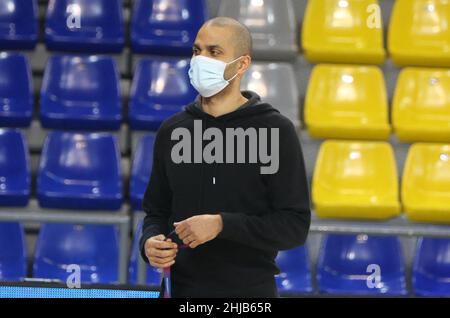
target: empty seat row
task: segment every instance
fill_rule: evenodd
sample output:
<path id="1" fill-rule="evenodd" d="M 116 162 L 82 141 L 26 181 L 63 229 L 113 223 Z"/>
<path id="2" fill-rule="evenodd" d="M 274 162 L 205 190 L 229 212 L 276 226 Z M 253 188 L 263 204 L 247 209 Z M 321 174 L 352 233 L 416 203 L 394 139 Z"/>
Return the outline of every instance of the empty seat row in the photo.
<path id="1" fill-rule="evenodd" d="M 92 225 L 52 224 L 42 224 L 39 233 L 36 245 L 33 263 L 33 277 L 39 278 L 56 279 L 66 282 L 68 278 L 74 271 L 73 265 L 80 266 L 81 281 L 92 283 L 118 283 L 118 237 L 117 230 L 114 226 Z M 10 222 L 0 222 L 0 281 L 20 281 L 27 277 L 27 246 L 25 242 L 24 230 L 21 224 Z"/>
<path id="2" fill-rule="evenodd" d="M 392 146 L 385 142 L 327 140 L 321 144 L 314 172 L 312 184 L 312 198 L 317 216 L 328 217 L 366 219 L 385 219 L 398 216 L 402 208 L 410 220 L 428 222 L 450 222 L 450 146 L 446 144 L 417 143 L 410 146 L 403 172 L 400 203 L 397 166 Z M 39 203 L 42 207 L 51 208 L 116 210 L 121 207 L 123 200 L 123 184 L 120 163 L 120 155 L 115 137 L 108 133 L 88 133 L 52 131 L 46 138 L 37 175 L 37 194 Z M 0 167 L 0 172 L 3 177 L 1 201 L 4 205 L 26 206 L 28 202 L 30 187 L 30 173 L 27 148 L 23 137 L 20 132 L 14 130 L 0 129 L 0 150 L 6 159 Z M 139 142 L 133 159 L 130 184 L 131 207 L 137 211 L 141 208 L 143 195 L 150 176 L 154 135 L 145 135 Z"/>
<path id="3" fill-rule="evenodd" d="M 385 142 L 344 141 L 328 140 L 321 145 L 315 167 L 312 184 L 312 199 L 315 211 L 319 217 L 363 219 L 388 219 L 399 215 L 403 210 L 411 221 L 439 223 L 450 223 L 450 144 L 415 143 L 409 149 L 402 177 L 401 194 L 399 190 L 397 167 L 394 152 L 391 145 Z"/>
<path id="4" fill-rule="evenodd" d="M 337 141 L 327 140 L 321 146 L 314 173 L 312 187 L 312 197 L 316 213 L 322 217 L 385 219 L 399 215 L 401 208 L 399 193 L 397 167 L 392 147 L 385 142 Z M 45 142 L 37 177 L 37 192 L 39 203 L 42 207 L 52 208 L 116 210 L 120 208 L 123 200 L 120 156 L 115 138 L 107 133 L 73 133 L 56 131 L 50 133 Z M 403 208 L 410 220 L 432 222 L 450 222 L 449 202 L 450 174 L 450 145 L 442 144 L 425 144 L 417 143 L 410 147 L 403 174 L 403 180 L 401 193 Z M 2 129 L 0 134 L 1 144 L 0 150 L 6 158 L 16 158 L 4 162 L 0 168 L 4 178 L 1 202 L 5 205 L 25 206 L 29 200 L 30 178 L 27 149 L 23 138 L 20 132 Z M 141 139 L 134 156 L 130 187 L 132 209 L 140 209 L 144 191 L 150 175 L 151 163 L 151 153 L 154 137 L 150 135 Z"/>
<path id="5" fill-rule="evenodd" d="M 309 1 L 304 18 L 302 32 L 302 45 L 307 59 L 313 63 L 325 62 L 340 63 L 383 64 L 386 54 L 384 47 L 383 30 L 383 25 L 380 6 L 377 0 L 362 0 L 358 1 L 342 0 Z M 450 4 L 447 0 L 396 0 L 392 12 L 388 34 L 388 50 L 395 64 L 400 65 L 439 66 L 450 67 Z"/>
<path id="6" fill-rule="evenodd" d="M 129 106 L 129 122 L 132 130 L 157 130 L 163 120 L 177 112 L 181 111 L 183 107 L 193 101 L 197 94 L 191 85 L 188 77 L 189 61 L 184 59 L 180 60 L 163 58 L 155 58 L 151 59 L 142 59 L 137 65 L 130 93 Z M 284 115 L 292 120 L 295 126 L 299 127 L 299 98 L 293 66 L 284 62 L 273 63 L 257 63 L 252 64 L 244 76 L 241 83 L 241 89 L 255 91 L 264 101 L 272 104 Z"/>
<path id="7" fill-rule="evenodd" d="M 382 64 L 386 55 L 383 43 L 383 24 L 380 7 L 377 0 L 350 1 L 346 0 L 309 1 L 304 15 L 301 39 L 306 58 L 311 62 L 367 63 Z M 47 47 L 52 50 L 96 52 L 121 52 L 125 42 L 122 0 L 50 0 L 46 14 L 45 37 Z M 448 0 L 395 0 L 388 35 L 388 49 L 395 63 L 401 65 L 450 66 L 450 13 Z M 199 28 L 208 17 L 206 1 L 152 0 L 135 0 L 131 15 L 131 43 L 133 52 L 185 56 L 190 55 L 193 42 Z M 293 59 L 298 53 L 297 29 L 292 0 L 228 0 L 220 2 L 218 15 L 236 18 L 251 30 L 254 41 L 255 57 L 263 59 Z M 0 0 L 0 25 L 5 25 L 0 31 L 0 48 L 5 49 L 30 49 L 36 44 L 38 31 L 36 0 Z"/>
<path id="8" fill-rule="evenodd" d="M 304 17 L 302 33 L 302 45 L 307 59 L 313 62 L 333 62 L 369 63 L 382 64 L 386 55 L 383 45 L 383 25 L 380 8 L 377 0 L 329 0 L 325 1 L 309 1 Z M 389 28 L 388 49 L 395 63 L 399 65 L 417 65 L 450 66 L 449 54 L 450 50 L 450 5 L 447 0 L 401 0 L 395 2 Z M 139 0 L 134 3 L 132 16 L 131 29 L 132 46 L 135 51 L 144 53 L 189 55 L 197 31 L 207 17 L 205 1 Z M 106 0 L 85 1 L 77 0 L 75 6 L 73 1 L 51 1 L 47 14 L 46 39 L 50 48 L 76 50 L 84 49 L 89 50 L 95 45 L 97 50 L 109 49 L 111 39 L 117 41 L 117 50 L 123 45 L 123 32 L 121 12 L 121 5 L 119 1 L 106 4 Z M 220 2 L 218 15 L 236 18 L 248 27 L 253 34 L 255 57 L 263 59 L 292 59 L 297 55 L 298 47 L 296 38 L 297 30 L 292 1 L 288 0 L 229 0 Z M 85 22 L 78 28 L 68 26 L 70 17 L 76 21 L 77 17 Z M 90 12 L 87 16 L 80 12 Z M 74 8 L 72 13 L 69 8 Z"/>
<path id="9" fill-rule="evenodd" d="M 40 96 L 40 119 L 42 127 L 51 129 L 100 130 L 118 130 L 123 121 L 120 80 L 115 60 L 109 56 L 97 55 L 80 56 L 54 55 L 49 58 L 45 71 Z M 128 122 L 132 130 L 145 130 L 154 131 L 158 129 L 162 121 L 177 112 L 195 99 L 197 93 L 190 83 L 188 75 L 189 59 L 155 57 L 150 59 L 143 59 L 138 62 L 131 88 L 128 106 Z M 31 76 L 28 62 L 22 55 L 14 53 L 0 53 L 0 76 L 3 80 L 0 84 L 0 98 L 4 99 L 3 109 L 0 109 L 0 125 L 6 127 L 26 127 L 30 125 L 33 107 Z M 243 88 L 257 91 L 265 101 L 273 103 L 285 115 L 299 125 L 298 104 L 298 95 L 293 67 L 286 63 L 255 63 L 246 74 L 242 84 Z"/>
<path id="10" fill-rule="evenodd" d="M 321 64 L 313 68 L 305 98 L 304 117 L 307 128 L 311 136 L 317 138 L 369 139 L 387 140 L 392 130 L 401 141 L 425 141 L 448 142 L 450 137 L 450 71 L 446 69 L 406 68 L 400 72 L 392 104 L 392 126 L 389 122 L 388 98 L 382 72 L 376 66 L 360 66 Z M 115 62 L 110 56 L 80 56 L 54 55 L 49 59 L 41 88 L 40 113 L 41 124 L 44 128 L 59 129 L 118 130 L 123 120 L 119 76 Z M 187 73 L 189 66 L 188 59 L 156 58 L 143 59 L 138 62 L 131 89 L 128 107 L 128 119 L 131 129 L 156 131 L 164 119 L 179 111 L 196 97 L 196 92 L 190 84 Z M 30 125 L 33 107 L 33 99 L 30 69 L 26 60 L 22 55 L 13 53 L 0 53 L 0 95 L 5 103 L 0 111 L 0 125 L 4 127 L 25 127 Z M 254 63 L 242 79 L 242 89 L 254 90 L 267 102 L 272 104 L 299 127 L 299 97 L 293 67 L 287 63 Z"/>
<path id="11" fill-rule="evenodd" d="M 49 50 L 106 53 L 117 53 L 123 49 L 125 41 L 122 0 L 49 0 L 45 20 L 45 41 Z M 187 56 L 191 55 L 193 42 L 200 27 L 208 18 L 208 8 L 205 0 L 192 1 L 188 0 L 135 0 L 132 7 L 130 33 L 132 51 L 139 53 L 148 53 L 158 55 L 172 55 Z M 294 58 L 298 50 L 296 38 L 296 23 L 291 0 L 276 1 L 270 0 L 263 1 L 230 0 L 221 2 L 218 15 L 231 16 L 239 20 L 251 29 L 255 44 L 255 53 L 259 58 L 274 57 L 281 59 Z M 38 30 L 37 14 L 38 16 L 37 0 L 0 0 L 0 8 L 4 10 L 0 18 L 0 23 L 6 24 L 4 30 L 0 30 L 0 36 L 5 38 L 0 48 L 29 49 L 33 48 L 37 41 Z M 8 29 L 11 25 L 13 30 Z"/>
<path id="12" fill-rule="evenodd" d="M 320 64 L 313 69 L 306 94 L 304 109 L 304 119 L 310 135 L 315 138 L 371 139 L 386 140 L 393 131 L 400 140 L 405 142 L 420 141 L 450 142 L 450 71 L 446 69 L 406 68 L 401 71 L 395 91 L 392 106 L 392 126 L 389 122 L 388 98 L 382 72 L 376 66 L 360 66 Z M 119 77 L 115 61 L 109 56 L 77 56 L 55 55 L 49 59 L 44 76 L 40 97 L 40 118 L 43 128 L 55 129 L 118 130 L 123 120 Z M 190 84 L 187 73 L 189 66 L 188 59 L 156 58 L 139 60 L 132 84 L 128 106 L 128 122 L 132 130 L 157 130 L 163 120 L 179 111 L 196 97 L 196 92 Z M 0 111 L 0 125 L 4 127 L 26 127 L 30 125 L 33 108 L 33 99 L 30 68 L 23 55 L 12 53 L 0 53 L 0 95 L 5 103 Z M 299 127 L 299 97 L 293 67 L 286 63 L 254 63 L 242 79 L 242 89 L 254 90 L 267 102 L 272 104 Z"/>
<path id="13" fill-rule="evenodd" d="M 40 206 L 47 208 L 117 210 L 122 206 L 123 200 L 120 158 L 116 137 L 108 133 L 71 133 L 59 131 L 51 131 L 47 137 L 44 144 L 37 174 L 37 195 Z M 2 159 L 0 166 L 0 205 L 18 207 L 27 205 L 30 197 L 31 177 L 28 149 L 24 136 L 20 131 L 12 129 L 0 129 L 0 152 Z"/>
<path id="14" fill-rule="evenodd" d="M 361 66 L 321 64 L 314 67 L 310 79 L 305 99 L 304 114 L 305 121 L 309 134 L 315 138 L 372 139 L 385 140 L 389 138 L 391 131 L 395 133 L 398 139 L 405 142 L 418 141 L 450 142 L 450 73 L 449 69 L 407 67 L 401 71 L 397 83 L 392 104 L 392 128 L 389 119 L 388 98 L 383 74 L 377 66 Z"/>
<path id="15" fill-rule="evenodd" d="M 120 155 L 115 137 L 107 133 L 73 133 L 57 131 L 53 131 L 47 137 L 43 148 L 37 176 L 37 196 L 40 206 L 46 208 L 51 208 L 97 210 L 117 210 L 122 206 L 123 200 L 122 188 L 123 184 L 120 163 Z M 27 206 L 30 198 L 31 174 L 28 150 L 25 139 L 19 131 L 7 129 L 0 129 L 0 154 L 3 159 L 0 165 L 0 206 Z M 154 135 L 149 134 L 142 137 L 139 142 L 133 158 L 130 182 L 130 203 L 133 210 L 141 210 L 143 196 L 151 173 L 153 154 Z"/>
<path id="16" fill-rule="evenodd" d="M 71 274 L 76 270 L 73 265 L 79 266 L 80 279 L 82 283 L 87 282 L 92 283 L 117 284 L 119 279 L 118 270 L 118 257 L 119 253 L 118 230 L 115 226 L 107 225 L 84 225 L 62 224 L 42 224 L 40 228 L 35 250 L 33 265 L 33 277 L 39 278 L 56 279 L 60 280 L 65 283 Z"/>
<path id="17" fill-rule="evenodd" d="M 103 134 L 91 133 L 89 138 L 82 134 L 53 132 L 46 141 L 38 175 L 38 188 L 49 189 L 48 194 L 44 191 L 38 192 L 51 207 L 86 209 L 96 208 L 90 205 L 95 201 L 103 204 L 111 197 L 99 198 L 102 194 L 106 193 L 104 181 L 108 179 L 114 189 L 117 175 L 111 170 L 97 168 L 101 157 L 103 165 L 112 166 L 106 159 L 115 163 L 113 142 Z M 83 280 L 94 282 L 116 282 L 117 231 L 112 225 L 108 227 L 65 225 L 44 225 L 38 241 L 34 266 L 34 272 L 37 277 L 51 277 L 63 279 L 70 264 L 83 264 Z M 391 178 L 385 172 L 391 170 L 382 166 L 392 166 L 388 147 L 359 147 L 346 148 L 344 144 L 339 150 L 331 149 L 327 160 L 325 155 L 319 154 L 318 166 L 327 161 L 328 164 L 324 175 L 317 172 L 319 181 L 330 181 L 324 186 L 332 199 L 324 203 L 328 204 L 339 196 L 353 196 L 353 200 L 347 201 L 358 203 L 359 213 L 365 213 L 370 210 L 370 203 L 376 208 L 385 203 L 389 195 L 392 188 L 385 180 Z M 430 145 L 424 145 L 426 149 L 416 155 L 408 156 L 405 170 L 412 169 L 412 180 L 404 181 L 418 192 L 410 194 L 418 205 L 418 217 L 430 217 L 436 213 L 448 221 L 448 201 L 448 170 L 449 146 L 429 149 Z M 424 262 L 416 260 L 418 286 L 424 289 L 435 290 L 434 284 L 440 284 L 440 293 L 448 287 L 441 275 L 448 266 L 445 256 L 445 246 L 440 243 L 436 246 L 430 243 L 431 247 L 422 242 L 426 246 L 428 259 Z M 23 140 L 18 132 L 2 130 L 0 136 L 5 135 L 1 143 L 11 142 L 1 149 L 3 158 L 14 158 L 7 167 L 2 167 L 2 176 L 6 176 L 3 188 L 10 189 L 9 183 L 27 184 L 27 176 L 20 172 L 27 166 L 17 153 L 27 157 Z M 135 199 L 136 203 L 141 201 L 145 187 L 145 173 L 150 174 L 150 164 L 143 156 L 151 157 L 152 136 L 146 136 L 140 142 L 133 164 L 132 179 L 138 177 L 135 188 L 139 193 Z M 350 282 L 344 277 L 353 277 L 343 270 L 350 265 L 338 265 L 336 270 L 331 265 L 323 267 L 325 272 L 317 279 L 322 282 L 324 292 L 336 293 L 336 284 L 347 293 L 348 289 L 364 287 L 364 280 L 360 278 L 358 282 Z M 290 286 L 301 284 L 308 276 L 296 279 L 288 277 L 290 269 L 289 261 L 285 266 L 283 259 L 284 254 L 280 253 L 280 265 L 286 268 L 278 279 L 279 285 L 289 290 Z M 397 279 L 382 281 L 384 287 L 373 291 L 384 293 L 399 289 L 402 285 L 401 277 Z M 20 235 L 21 229 L 15 227 L 17 245 L 21 242 Z M 375 263 L 390 272 L 389 264 Z M 441 254 L 435 260 L 428 251 Z M 396 245 L 376 243 L 379 248 Z M 2 205 L 16 205 L 8 201 L 2 201 Z M 341 199 L 342 207 L 352 209 Z M 304 257 L 293 252 L 295 260 Z M 130 266 L 130 277 L 137 271 Z M 7 198 L 9 193 L 5 191 L 0 197 Z M 367 240 L 365 237 L 357 240 L 358 244 Z M 158 273 L 152 272 L 150 277 L 156 278 Z M 14 239 L 14 234 L 8 234 L 8 239 Z M 14 258 L 24 254 L 19 250 Z M 7 177 L 10 170 L 14 178 Z M 17 149 L 15 154 L 10 153 L 11 149 Z M 338 194 L 332 191 L 336 189 L 341 190 Z M 340 276 L 337 269 L 345 272 Z M 90 139 L 101 139 L 95 143 Z M 101 156 L 90 153 L 101 152 Z M 328 211 L 332 211 L 332 207 L 327 205 Z M 307 284 L 304 291 L 310 290 Z M 97 174 L 93 168 L 102 172 Z M 333 166 L 332 161 L 340 164 Z M 65 199 L 71 206 L 64 204 Z M 414 144 L 410 151 L 414 153 Z M 21 186 L 27 190 L 30 186 Z M 9 233 L 3 229 L 0 233 Z M 70 193 L 63 193 L 70 188 Z M 47 159 L 46 155 L 55 157 Z M 334 176 L 330 171 L 337 172 Z M 2 252 L 9 249 L 1 248 Z M 443 204 L 437 207 L 438 202 Z M 136 261 L 137 256 L 131 259 Z M 61 242 L 55 246 L 55 242 Z"/>
<path id="18" fill-rule="evenodd" d="M 91 52 L 102 53 L 116 53 L 121 52 L 125 44 L 125 28 L 123 14 L 123 0 L 49 0 L 45 20 L 45 41 L 48 49 L 59 51 Z M 143 53 L 179 55 L 191 55 L 193 42 L 198 30 L 208 16 L 206 2 L 202 0 L 194 1 L 164 0 L 136 0 L 133 7 L 131 23 L 131 40 L 133 51 Z M 37 0 L 0 0 L 0 49 L 33 49 L 38 39 L 38 11 Z"/>
<path id="19" fill-rule="evenodd" d="M 45 208 L 54 208 L 84 210 L 98 209 L 116 210 L 120 208 L 123 200 L 120 155 L 115 137 L 108 133 L 68 133 L 52 130 L 46 138 L 37 174 L 37 193 L 39 205 Z M 36 247 L 33 268 L 34 277 L 62 279 L 66 281 L 71 264 L 81 265 L 81 280 L 95 283 L 117 283 L 118 279 L 117 267 L 118 261 L 118 235 L 116 226 L 56 224 L 42 224 Z M 25 139 L 20 131 L 12 129 L 0 129 L 0 154 L 3 159 L 0 165 L 0 206 L 27 206 L 30 197 L 31 175 L 28 150 Z M 0 223 L 0 280 L 19 280 L 26 276 L 26 247 L 22 226 L 16 223 Z"/>
<path id="20" fill-rule="evenodd" d="M 404 295 L 408 294 L 407 271 L 403 257 L 402 245 L 397 237 L 368 235 L 363 234 L 355 235 L 345 234 L 347 235 L 327 235 L 322 240 L 317 261 L 317 281 L 319 292 L 329 294 L 354 295 Z M 413 293 L 419 296 L 450 297 L 450 260 L 448 256 L 450 251 L 450 240 L 441 238 L 425 238 L 421 237 L 417 241 L 413 263 L 411 280 Z"/>
<path id="21" fill-rule="evenodd" d="M 37 194 L 40 207 L 83 210 L 98 209 L 120 209 L 123 200 L 119 150 L 115 138 L 109 133 L 66 133 L 59 131 L 51 131 L 46 139 L 37 175 Z M 36 277 L 66 279 L 70 264 L 77 264 L 81 266 L 81 280 L 91 282 L 116 283 L 118 279 L 117 269 L 118 259 L 118 238 L 117 229 L 113 226 L 54 224 L 42 224 L 36 247 L 32 273 Z M 27 206 L 30 197 L 31 175 L 28 150 L 25 139 L 20 131 L 12 129 L 0 129 L 0 155 L 2 159 L 0 166 L 0 206 Z M 26 276 L 26 248 L 22 225 L 15 223 L 0 223 L 0 280 L 19 280 Z"/>
<path id="22" fill-rule="evenodd" d="M 313 291 L 309 261 L 308 250 L 304 247 L 300 247 L 290 251 L 279 252 L 277 259 L 277 265 L 280 267 L 281 271 L 277 278 L 278 289 L 283 292 L 294 293 L 309 293 Z M 130 284 L 137 284 L 138 273 L 138 260 L 141 256 L 139 250 L 139 239 L 141 235 L 142 227 L 142 220 L 138 225 L 135 234 L 133 242 L 129 266 L 129 273 L 128 280 Z M 161 279 L 161 272 L 159 269 L 146 265 L 146 285 L 159 286 Z"/>
<path id="23" fill-rule="evenodd" d="M 123 201 L 123 177 L 121 171 L 120 154 L 116 138 L 108 133 L 91 133 L 52 131 L 47 137 L 44 144 L 37 174 L 37 198 L 40 206 L 44 208 L 74 209 L 81 210 L 117 210 L 121 208 Z M 31 178 L 30 160 L 25 138 L 20 131 L 11 129 L 0 129 L 0 155 L 3 159 L 0 164 L 0 206 L 9 206 L 22 207 L 27 206 L 30 198 Z M 143 196 L 150 177 L 153 154 L 154 135 L 149 134 L 142 137 L 139 142 L 133 158 L 130 182 L 130 202 L 133 210 L 141 210 Z"/>
<path id="24" fill-rule="evenodd" d="M 122 118 L 119 83 L 119 78 L 114 61 L 110 57 L 94 56 L 83 57 L 79 56 L 52 56 L 48 62 L 42 85 L 40 107 L 40 118 L 43 127 L 56 129 L 61 128 L 68 129 L 72 128 L 85 129 L 118 129 Z M 1 52 L 0 57 L 0 97 L 3 103 L 0 112 L 0 127 L 27 127 L 31 124 L 33 109 L 33 89 L 31 72 L 29 63 L 23 55 L 16 53 L 9 53 Z"/>
<path id="25" fill-rule="evenodd" d="M 361 235 L 326 235 L 322 240 L 317 261 L 317 284 L 319 293 L 345 295 L 404 295 L 408 293 L 402 247 L 398 237 Z M 73 272 L 73 264 L 80 266 L 81 283 L 118 283 L 118 248 L 117 229 L 113 226 L 54 224 L 43 224 L 39 233 L 33 263 L 32 276 L 36 278 L 57 279 L 65 282 Z M 450 249 L 450 240 L 435 238 L 420 238 L 417 243 L 416 252 L 413 263 L 412 287 L 414 294 L 424 296 L 450 296 L 450 262 L 448 256 Z M 312 276 L 309 253 L 307 247 L 299 247 L 292 250 L 279 252 L 276 261 L 280 271 L 276 278 L 278 289 L 282 296 L 315 292 Z M 27 277 L 27 255 L 23 227 L 17 223 L 0 223 L 0 281 L 19 281 Z M 134 239 L 128 271 L 128 280 L 130 284 L 137 284 L 138 241 L 140 236 L 141 224 L 139 224 Z M 156 286 L 160 285 L 160 270 L 147 266 L 147 277 L 146 284 Z"/>

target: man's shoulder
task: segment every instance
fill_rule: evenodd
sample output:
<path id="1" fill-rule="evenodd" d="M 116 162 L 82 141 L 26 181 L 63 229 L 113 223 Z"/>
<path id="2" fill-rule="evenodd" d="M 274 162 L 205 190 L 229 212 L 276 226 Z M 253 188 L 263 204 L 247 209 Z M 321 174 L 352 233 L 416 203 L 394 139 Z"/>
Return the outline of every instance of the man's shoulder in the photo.
<path id="1" fill-rule="evenodd" d="M 171 130 L 177 127 L 183 126 L 184 125 L 186 121 L 192 120 L 192 116 L 184 110 L 181 111 L 176 113 L 165 119 L 162 123 L 159 129 L 159 130 L 163 132 L 169 130 Z"/>
<path id="2" fill-rule="evenodd" d="M 295 131 L 296 129 L 294 123 L 289 118 L 277 111 L 271 111 L 273 112 L 268 112 L 259 116 L 258 121 L 260 124 L 271 128 L 278 128 L 282 130 L 291 130 Z"/>

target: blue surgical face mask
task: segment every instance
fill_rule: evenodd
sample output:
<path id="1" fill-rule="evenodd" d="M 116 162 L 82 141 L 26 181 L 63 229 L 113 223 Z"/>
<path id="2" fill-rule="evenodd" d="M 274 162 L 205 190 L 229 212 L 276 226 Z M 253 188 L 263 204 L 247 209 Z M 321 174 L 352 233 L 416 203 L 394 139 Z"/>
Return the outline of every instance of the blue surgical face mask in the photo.
<path id="1" fill-rule="evenodd" d="M 210 97 L 217 94 L 230 84 L 229 83 L 239 74 L 236 74 L 231 78 L 227 80 L 224 79 L 224 73 L 227 65 L 231 64 L 240 59 L 242 56 L 228 63 L 208 57 L 197 55 L 191 59 L 189 72 L 188 72 L 192 86 L 198 91 L 201 96 L 206 97 Z"/>

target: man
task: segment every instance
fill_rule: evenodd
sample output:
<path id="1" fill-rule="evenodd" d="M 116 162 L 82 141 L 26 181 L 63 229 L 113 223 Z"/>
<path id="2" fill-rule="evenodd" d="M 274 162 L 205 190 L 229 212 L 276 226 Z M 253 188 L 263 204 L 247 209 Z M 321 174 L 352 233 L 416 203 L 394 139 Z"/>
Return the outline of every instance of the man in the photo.
<path id="1" fill-rule="evenodd" d="M 310 223 L 310 211 L 309 192 L 301 147 L 293 124 L 270 105 L 261 101 L 258 95 L 250 91 L 240 91 L 241 78 L 251 65 L 252 38 L 247 28 L 234 19 L 219 17 L 206 22 L 199 31 L 195 41 L 189 74 L 192 84 L 200 94 L 185 110 L 164 121 L 157 134 L 154 147 L 154 160 L 150 181 L 144 196 L 143 208 L 146 213 L 140 245 L 142 257 L 153 266 L 160 268 L 171 267 L 172 297 L 278 297 L 274 276 L 279 272 L 275 260 L 278 250 L 291 249 L 305 243 Z M 245 159 L 255 158 L 256 144 L 260 145 L 259 154 L 264 154 L 263 150 L 271 149 L 272 158 L 280 161 L 267 168 L 267 161 L 253 162 L 242 162 L 242 141 L 224 149 L 216 148 L 208 153 L 216 160 L 206 160 L 207 144 L 214 139 L 220 145 L 222 133 L 228 137 L 230 130 L 247 138 Z M 185 138 L 199 135 L 199 126 L 204 134 L 200 144 L 195 139 L 192 147 Z M 257 143 L 250 140 L 259 132 Z"/>

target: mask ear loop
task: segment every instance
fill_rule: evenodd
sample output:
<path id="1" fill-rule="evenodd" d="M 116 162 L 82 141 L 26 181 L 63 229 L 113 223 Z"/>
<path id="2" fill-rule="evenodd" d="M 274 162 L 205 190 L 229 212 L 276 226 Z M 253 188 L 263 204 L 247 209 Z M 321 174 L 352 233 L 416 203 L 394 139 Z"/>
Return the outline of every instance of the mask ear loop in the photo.
<path id="1" fill-rule="evenodd" d="M 227 62 L 227 66 L 242 58 L 243 57 L 245 56 L 241 56 L 232 61 L 228 63 Z M 234 76 L 227 80 L 226 80 L 229 84 L 238 74 L 237 72 Z"/>
<path id="2" fill-rule="evenodd" d="M 236 73 L 233 77 L 228 80 L 225 80 L 230 83 L 233 79 L 237 77 L 238 73 Z"/>

